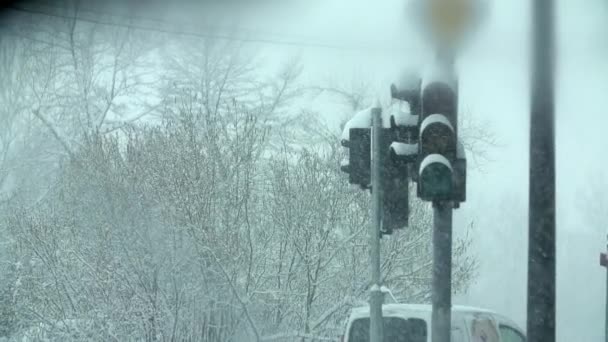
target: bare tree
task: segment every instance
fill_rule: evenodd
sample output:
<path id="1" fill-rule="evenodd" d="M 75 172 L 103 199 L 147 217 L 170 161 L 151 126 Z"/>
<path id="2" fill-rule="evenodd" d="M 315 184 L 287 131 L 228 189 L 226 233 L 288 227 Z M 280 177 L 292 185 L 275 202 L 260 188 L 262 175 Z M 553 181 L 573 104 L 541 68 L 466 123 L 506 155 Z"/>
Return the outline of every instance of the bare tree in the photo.
<path id="1" fill-rule="evenodd" d="M 143 44 L 142 35 L 126 28 L 104 26 L 80 20 L 82 15 L 79 11 L 78 2 L 59 2 L 56 10 L 62 15 L 47 18 L 43 16 L 29 17 L 22 15 L 19 35 L 31 43 L 27 53 L 31 56 L 29 66 L 20 69 L 20 73 L 28 82 L 30 89 L 21 93 L 29 95 L 31 104 L 28 109 L 53 136 L 61 145 L 65 153 L 72 154 L 79 138 L 92 132 L 109 133 L 128 123 L 139 119 L 155 108 L 149 100 L 141 101 L 137 99 L 149 98 L 152 93 L 152 85 L 155 80 L 151 73 L 151 59 L 150 48 Z"/>
<path id="2" fill-rule="evenodd" d="M 79 8 L 67 6 L 65 19 L 43 21 L 44 31 L 31 30 L 24 54 L 32 53 L 11 87 L 24 86 L 6 118 L 16 129 L 0 136 L 9 156 L 15 142 L 34 137 L 22 133 L 31 128 L 45 137 L 32 148 L 44 151 L 34 155 L 37 162 L 47 157 L 57 175 L 44 183 L 44 196 L 14 202 L 1 226 L 10 241 L 3 253 L 12 255 L 6 267 L 9 281 L 2 281 L 1 300 L 11 306 L 1 321 L 9 330 L 64 340 L 93 339 L 105 340 L 188 341 L 292 340 L 334 335 L 351 306 L 365 298 L 368 288 L 366 226 L 369 222 L 369 199 L 366 193 L 350 189 L 338 167 L 341 153 L 337 137 L 309 112 L 295 112 L 292 108 L 298 88 L 299 64 L 289 63 L 273 77 L 263 77 L 257 70 L 257 60 L 242 46 L 210 40 L 175 40 L 167 44 L 169 53 L 156 55 L 136 44 L 136 33 L 125 29 L 105 28 L 78 20 Z M 428 207 L 418 202 L 413 204 L 412 227 L 385 242 L 387 257 L 383 267 L 386 282 L 405 300 L 425 301 L 429 294 L 430 223 Z M 455 247 L 456 289 L 465 288 L 474 274 L 475 260 L 468 257 L 466 238 Z M 142 96 L 155 93 L 160 104 L 128 102 L 135 95 Z M 159 57 L 160 76 L 150 75 L 148 62 Z M 348 100 L 357 107 L 363 96 Z M 25 113 L 23 126 L 16 112 Z"/>
<path id="3" fill-rule="evenodd" d="M 368 248 L 366 228 L 369 223 L 369 198 L 365 193 L 349 188 L 337 165 L 340 153 L 335 147 L 333 153 L 313 152 L 306 150 L 293 152 L 287 150 L 273 159 L 270 183 L 270 209 L 276 247 L 274 274 L 266 288 L 275 288 L 267 296 L 266 302 L 277 303 L 267 317 L 273 317 L 275 326 L 280 330 L 293 330 L 315 336 L 332 335 L 336 333 L 349 308 L 361 301 L 365 301 L 369 287 Z M 432 268 L 431 230 L 432 226 L 429 206 L 416 200 L 413 204 L 410 226 L 402 232 L 398 232 L 384 243 L 382 268 L 385 283 L 392 288 L 395 294 L 404 302 L 427 302 L 430 297 L 430 280 Z M 454 290 L 459 291 L 465 289 L 475 275 L 476 267 L 475 258 L 468 254 L 469 238 L 456 241 L 455 250 Z"/>
<path id="4" fill-rule="evenodd" d="M 0 72 L 3 76 L 0 81 L 0 202 L 11 198 L 14 192 L 9 180 L 14 178 L 17 165 L 15 156 L 24 138 L 29 121 L 28 115 L 28 81 L 19 70 L 27 69 L 32 59 L 29 55 L 31 44 L 5 34 L 0 34 Z"/>

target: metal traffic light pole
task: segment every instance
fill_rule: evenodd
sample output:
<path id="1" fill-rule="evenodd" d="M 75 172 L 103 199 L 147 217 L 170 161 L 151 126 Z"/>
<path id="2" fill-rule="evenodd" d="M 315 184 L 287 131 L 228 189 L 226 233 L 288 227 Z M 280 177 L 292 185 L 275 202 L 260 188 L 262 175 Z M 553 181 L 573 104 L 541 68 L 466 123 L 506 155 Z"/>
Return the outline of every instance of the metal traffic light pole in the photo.
<path id="1" fill-rule="evenodd" d="M 608 342 L 608 246 L 607 244 L 606 251 L 607 252 L 600 253 L 600 266 L 606 268 L 606 284 L 605 305 L 605 341 Z"/>
<path id="2" fill-rule="evenodd" d="M 435 65 L 439 70 L 423 77 L 421 96 L 422 107 L 419 140 L 420 166 L 418 178 L 418 195 L 421 199 L 433 202 L 433 262 L 432 285 L 432 342 L 449 342 L 451 337 L 452 277 L 452 221 L 453 209 L 457 208 L 466 199 L 466 159 L 463 148 L 458 139 L 458 80 L 455 70 L 455 59 L 466 35 L 471 33 L 483 12 L 482 4 L 477 0 L 418 0 L 413 2 L 423 19 L 421 23 L 426 26 L 425 32 L 430 33 L 435 49 Z"/>
<path id="3" fill-rule="evenodd" d="M 434 225 L 433 230 L 433 264 L 432 287 L 432 342 L 445 342 L 450 341 L 451 323 L 451 284 L 452 262 L 452 206 L 451 202 L 438 201 L 433 203 L 434 216 L 433 221 Z"/>
<path id="4" fill-rule="evenodd" d="M 606 268 L 606 287 L 605 308 L 605 341 L 608 342 L 608 244 L 607 246 L 606 253 L 602 253 L 601 257 L 600 262 L 601 265 Z"/>
<path id="5" fill-rule="evenodd" d="M 555 342 L 555 283 L 556 279 L 555 260 L 555 148 L 554 125 L 554 7 L 552 0 L 538 0 L 532 2 L 533 16 L 533 30 L 530 127 L 529 212 L 528 280 L 527 289 L 527 326 L 528 342 Z"/>
<path id="6" fill-rule="evenodd" d="M 383 342 L 383 326 L 382 311 L 383 295 L 381 289 L 380 256 L 380 239 L 382 219 L 382 200 L 383 196 L 382 181 L 382 169 L 383 165 L 382 154 L 382 137 L 383 129 L 382 124 L 381 107 L 378 105 L 371 110 L 372 120 L 372 152 L 371 157 L 372 161 L 371 170 L 372 192 L 372 221 L 369 228 L 370 240 L 370 253 L 372 286 L 370 293 L 370 342 Z"/>
<path id="7" fill-rule="evenodd" d="M 432 285 L 432 342 L 447 342 L 451 340 L 452 272 L 452 228 L 453 201 L 433 201 L 433 262 Z M 438 62 L 453 72 L 454 66 L 454 57 L 450 52 L 444 51 L 438 51 L 437 56 Z M 457 111 L 457 96 L 456 94 L 455 110 Z"/>

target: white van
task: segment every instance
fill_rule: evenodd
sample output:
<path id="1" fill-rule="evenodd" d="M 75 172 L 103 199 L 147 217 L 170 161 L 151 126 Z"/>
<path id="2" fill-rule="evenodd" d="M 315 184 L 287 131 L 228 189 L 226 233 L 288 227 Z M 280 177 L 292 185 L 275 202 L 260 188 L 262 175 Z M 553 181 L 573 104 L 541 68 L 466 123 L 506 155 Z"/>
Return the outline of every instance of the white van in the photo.
<path id="1" fill-rule="evenodd" d="M 514 322 L 503 316 L 485 309 L 461 306 L 452 306 L 452 325 L 451 342 L 525 342 L 526 339 L 522 329 L 517 326 Z M 407 304 L 383 304 L 384 342 L 431 342 L 431 327 L 432 305 Z M 352 309 L 346 328 L 345 335 L 341 338 L 345 342 L 369 342 L 369 306 Z"/>

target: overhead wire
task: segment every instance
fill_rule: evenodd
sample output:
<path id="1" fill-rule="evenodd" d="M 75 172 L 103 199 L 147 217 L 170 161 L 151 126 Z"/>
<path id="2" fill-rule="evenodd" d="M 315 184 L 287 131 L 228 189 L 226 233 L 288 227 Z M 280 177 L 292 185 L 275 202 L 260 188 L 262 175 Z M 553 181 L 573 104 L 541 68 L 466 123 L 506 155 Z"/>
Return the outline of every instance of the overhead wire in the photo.
<path id="1" fill-rule="evenodd" d="M 129 11 L 129 14 L 122 14 L 112 13 L 105 11 L 83 7 L 80 3 L 77 8 L 78 13 L 86 12 L 98 15 L 115 17 L 127 21 L 131 21 L 134 19 L 150 22 L 154 22 L 163 25 L 169 25 L 168 21 L 158 18 L 153 18 L 146 16 L 136 14 Z M 280 33 L 274 32 L 255 30 L 242 27 L 231 27 L 230 30 L 237 30 L 249 34 L 277 36 L 289 39 L 310 39 L 311 37 L 288 35 Z M 72 9 L 64 7 L 59 7 L 49 1 L 37 0 L 35 4 L 43 4 L 43 6 L 57 10 L 68 11 Z M 206 25 L 207 28 L 211 30 L 226 29 L 218 26 Z M 197 25 L 191 22 L 185 24 L 183 20 L 180 20 L 180 25 Z"/>
<path id="2" fill-rule="evenodd" d="M 357 45 L 335 44 L 328 43 L 297 40 L 281 40 L 262 37 L 246 36 L 238 36 L 234 34 L 225 34 L 205 32 L 200 32 L 185 30 L 144 26 L 138 24 L 119 22 L 111 22 L 93 18 L 86 18 L 81 16 L 53 13 L 38 9 L 27 8 L 20 6 L 11 5 L 6 7 L 7 9 L 18 12 L 77 21 L 106 26 L 117 27 L 128 29 L 176 35 L 187 36 L 203 39 L 214 39 L 230 41 L 236 41 L 244 43 L 264 44 L 280 46 L 307 47 L 340 50 L 362 50 L 366 51 L 389 50 L 394 50 L 385 47 Z M 169 26 L 171 24 L 159 19 L 148 19 L 146 20 L 155 21 Z M 98 12 L 100 11 L 83 10 L 91 12 Z M 113 14 L 105 13 L 109 16 L 113 16 Z"/>

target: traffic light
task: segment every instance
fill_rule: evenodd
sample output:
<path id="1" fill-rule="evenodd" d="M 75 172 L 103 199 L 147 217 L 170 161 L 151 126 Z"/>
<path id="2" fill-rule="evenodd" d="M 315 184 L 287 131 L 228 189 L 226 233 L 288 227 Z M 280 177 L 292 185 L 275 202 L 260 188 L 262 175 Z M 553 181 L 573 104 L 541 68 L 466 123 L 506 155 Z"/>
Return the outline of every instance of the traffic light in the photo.
<path id="1" fill-rule="evenodd" d="M 371 170 L 370 166 L 371 160 L 371 138 L 371 133 L 369 128 L 351 128 L 349 133 L 350 137 L 350 140 L 342 140 L 342 146 L 343 146 L 349 149 L 349 155 L 347 163 L 342 163 L 341 170 L 349 174 L 349 183 L 358 185 L 363 189 L 369 188 L 371 181 Z"/>
<path id="2" fill-rule="evenodd" d="M 348 148 L 348 159 L 343 161 L 341 165 L 341 170 L 349 175 L 349 183 L 358 185 L 363 189 L 369 189 L 371 182 L 371 108 L 359 112 L 350 120 L 346 124 L 343 131 L 341 141 L 342 146 Z"/>
<path id="3" fill-rule="evenodd" d="M 458 94 L 456 77 L 450 66 L 439 63 L 435 63 L 423 76 L 421 87 L 421 109 L 419 143 L 419 159 L 420 163 L 418 173 L 417 191 L 420 198 L 428 201 L 445 201 L 454 200 L 459 188 L 460 173 L 464 156 L 458 156 L 457 121 L 457 98 Z M 461 158 L 457 162 L 457 156 Z"/>
<path id="4" fill-rule="evenodd" d="M 465 202 L 466 198 L 466 169 L 467 167 L 465 151 L 464 147 L 460 140 L 458 140 L 456 159 L 454 165 L 454 175 L 453 179 L 454 187 L 453 197 L 455 208 L 459 208 L 459 203 Z"/>
<path id="5" fill-rule="evenodd" d="M 405 101 L 409 105 L 411 114 L 417 116 L 420 114 L 421 108 L 421 99 L 420 95 L 421 79 L 417 74 L 409 74 L 402 77 L 407 78 L 407 79 L 401 81 L 401 88 L 394 84 L 391 85 L 391 97 L 396 100 Z"/>
<path id="6" fill-rule="evenodd" d="M 393 230 L 407 227 L 409 218 L 409 182 L 413 175 L 413 167 L 416 163 L 418 151 L 417 145 L 418 135 L 418 125 L 420 109 L 420 78 L 417 73 L 409 73 L 401 76 L 399 87 L 393 84 L 390 89 L 393 100 L 393 104 L 389 113 L 390 133 L 385 135 L 388 140 L 385 147 L 388 147 L 388 157 L 385 164 L 383 208 L 383 229 L 386 234 L 390 234 Z"/>
<path id="7" fill-rule="evenodd" d="M 391 111 L 385 117 L 379 151 L 382 155 L 380 157 L 383 163 L 380 173 L 383 191 L 382 202 L 382 234 L 391 234 L 393 230 L 403 228 L 408 225 L 409 211 L 409 167 L 415 160 L 410 151 L 416 146 L 417 132 L 417 117 L 411 116 L 409 103 L 399 100 L 397 105 L 391 107 Z M 341 144 L 348 149 L 348 159 L 342 162 L 341 170 L 349 174 L 349 183 L 358 185 L 363 189 L 375 190 L 371 187 L 371 127 L 371 108 L 358 113 L 345 125 L 341 140 Z"/>
<path id="8" fill-rule="evenodd" d="M 384 136 L 386 141 L 383 150 L 388 152 L 385 164 L 383 179 L 384 184 L 383 209 L 383 234 L 391 234 L 394 229 L 400 229 L 408 226 L 409 214 L 409 194 L 410 166 L 415 163 L 417 154 L 418 116 L 411 113 L 410 103 L 399 100 L 390 107 L 390 128 Z M 392 87 L 392 93 L 394 93 L 394 87 Z"/>
<path id="9" fill-rule="evenodd" d="M 409 180 L 416 182 L 418 197 L 428 201 L 453 201 L 456 208 L 466 197 L 466 160 L 463 147 L 457 138 L 457 84 L 455 75 L 449 72 L 452 67 L 438 64 L 422 77 L 413 74 L 406 80 L 401 82 L 401 89 L 392 84 L 391 91 L 393 102 L 387 116 L 383 115 L 379 152 L 382 166 L 379 176 L 381 180 L 382 190 L 381 197 L 381 234 L 391 234 L 393 230 L 407 227 L 409 218 Z M 359 185 L 362 189 L 374 191 L 371 185 L 372 137 L 372 107 L 357 113 L 345 126 L 341 141 L 342 145 L 348 149 L 348 158 L 341 164 L 341 170 L 349 174 L 349 183 Z"/>

